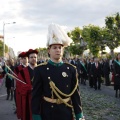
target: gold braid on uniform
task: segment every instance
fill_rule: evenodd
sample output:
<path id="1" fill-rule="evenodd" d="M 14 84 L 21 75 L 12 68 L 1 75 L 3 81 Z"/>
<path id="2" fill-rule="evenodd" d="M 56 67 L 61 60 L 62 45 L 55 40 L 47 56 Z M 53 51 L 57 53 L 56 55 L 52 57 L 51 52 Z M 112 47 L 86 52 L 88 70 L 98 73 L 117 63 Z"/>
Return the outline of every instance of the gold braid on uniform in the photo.
<path id="1" fill-rule="evenodd" d="M 36 66 L 36 67 L 40 66 L 45 65 L 48 63 L 46 62 L 42 63 L 41 63 Z"/>
<path id="2" fill-rule="evenodd" d="M 57 92 L 52 85 L 50 81 L 50 84 L 51 88 L 54 93 L 59 99 L 61 101 L 66 105 L 67 105 L 67 106 L 72 108 L 73 106 L 64 101 Z"/>
<path id="3" fill-rule="evenodd" d="M 76 84 L 73 90 L 70 94 L 66 94 L 59 90 L 55 85 L 53 81 L 50 81 L 51 85 L 51 89 L 53 87 L 58 93 L 65 97 L 71 97 L 74 93 L 77 88 L 78 84 L 78 79 L 76 79 Z"/>
<path id="4" fill-rule="evenodd" d="M 71 107 L 72 108 L 73 106 L 64 101 L 60 96 L 61 95 L 65 97 L 71 97 L 74 93 L 77 88 L 78 85 L 78 79 L 76 78 L 76 84 L 73 90 L 70 94 L 66 94 L 59 90 L 59 89 L 55 86 L 55 83 L 51 79 L 49 83 L 52 90 L 56 96 L 60 99 L 62 102 L 69 107 Z M 58 93 L 60 93 L 58 94 Z M 61 94 L 59 95 L 59 94 Z"/>

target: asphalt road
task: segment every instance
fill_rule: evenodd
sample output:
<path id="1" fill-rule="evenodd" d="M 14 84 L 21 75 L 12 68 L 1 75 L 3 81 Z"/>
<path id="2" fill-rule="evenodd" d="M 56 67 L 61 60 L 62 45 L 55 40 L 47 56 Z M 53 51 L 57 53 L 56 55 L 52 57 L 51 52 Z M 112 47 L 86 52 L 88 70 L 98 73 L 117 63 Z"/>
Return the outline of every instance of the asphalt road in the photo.
<path id="1" fill-rule="evenodd" d="M 1 88 L 0 89 L 0 120 L 18 120 L 16 116 L 16 114 L 14 114 L 15 106 L 14 99 L 13 101 L 9 100 L 6 100 L 6 96 L 7 97 L 5 85 L 3 84 Z"/>

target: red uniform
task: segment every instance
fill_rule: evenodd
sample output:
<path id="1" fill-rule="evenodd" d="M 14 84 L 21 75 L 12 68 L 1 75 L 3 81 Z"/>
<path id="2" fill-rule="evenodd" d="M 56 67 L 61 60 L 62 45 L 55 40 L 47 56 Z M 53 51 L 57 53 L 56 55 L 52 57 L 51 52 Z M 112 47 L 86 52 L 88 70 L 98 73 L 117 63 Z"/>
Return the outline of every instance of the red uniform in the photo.
<path id="1" fill-rule="evenodd" d="M 22 118 L 21 117 L 21 103 L 20 90 L 21 83 L 20 82 L 16 80 L 16 110 L 18 119 Z M 22 65 L 18 65 L 20 66 L 16 67 L 14 71 L 17 76 L 18 76 L 19 72 L 25 67 Z"/>
<path id="2" fill-rule="evenodd" d="M 21 119 L 24 120 L 32 120 L 31 104 L 31 94 L 32 86 L 31 82 L 33 75 L 33 70 L 28 66 L 29 67 L 25 67 L 21 72 L 20 70 L 19 77 L 22 81 L 26 83 L 27 84 L 23 84 L 22 82 L 20 90 L 21 104 Z"/>

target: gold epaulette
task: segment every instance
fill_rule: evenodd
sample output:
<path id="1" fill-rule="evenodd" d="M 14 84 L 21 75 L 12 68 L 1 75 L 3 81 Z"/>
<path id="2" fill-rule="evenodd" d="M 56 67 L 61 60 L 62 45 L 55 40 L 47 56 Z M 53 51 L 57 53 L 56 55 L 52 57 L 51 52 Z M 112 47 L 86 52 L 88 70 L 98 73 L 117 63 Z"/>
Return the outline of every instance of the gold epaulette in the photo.
<path id="1" fill-rule="evenodd" d="M 47 65 L 47 62 L 43 62 L 45 63 L 42 63 L 36 66 L 36 67 L 40 66 Z"/>
<path id="2" fill-rule="evenodd" d="M 76 70 L 76 68 L 77 67 L 72 64 L 65 62 L 67 64 L 73 66 Z"/>

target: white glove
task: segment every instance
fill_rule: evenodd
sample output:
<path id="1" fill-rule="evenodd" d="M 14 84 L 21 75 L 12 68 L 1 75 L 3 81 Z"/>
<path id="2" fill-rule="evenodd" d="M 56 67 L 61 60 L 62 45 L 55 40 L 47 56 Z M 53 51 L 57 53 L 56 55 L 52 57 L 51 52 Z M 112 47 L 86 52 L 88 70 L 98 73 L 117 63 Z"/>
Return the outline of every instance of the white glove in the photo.
<path id="1" fill-rule="evenodd" d="M 83 118 L 78 119 L 80 120 L 85 120 L 84 115 Z"/>

